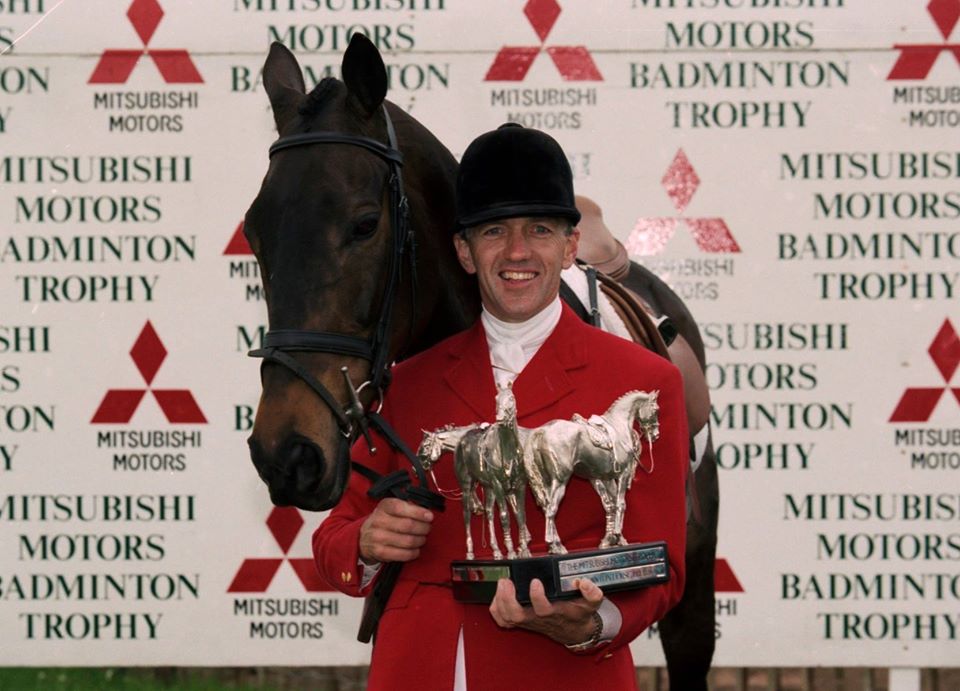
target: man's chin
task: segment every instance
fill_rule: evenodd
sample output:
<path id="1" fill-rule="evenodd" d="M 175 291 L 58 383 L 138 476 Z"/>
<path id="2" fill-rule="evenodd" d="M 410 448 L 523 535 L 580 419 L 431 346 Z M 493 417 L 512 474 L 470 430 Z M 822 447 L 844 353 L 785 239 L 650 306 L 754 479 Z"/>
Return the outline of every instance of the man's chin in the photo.
<path id="1" fill-rule="evenodd" d="M 552 300 L 543 304 L 539 301 L 525 300 L 516 300 L 512 301 L 502 301 L 497 304 L 495 310 L 488 307 L 487 311 L 502 321 L 510 323 L 519 323 L 527 321 L 538 314 L 549 305 Z"/>

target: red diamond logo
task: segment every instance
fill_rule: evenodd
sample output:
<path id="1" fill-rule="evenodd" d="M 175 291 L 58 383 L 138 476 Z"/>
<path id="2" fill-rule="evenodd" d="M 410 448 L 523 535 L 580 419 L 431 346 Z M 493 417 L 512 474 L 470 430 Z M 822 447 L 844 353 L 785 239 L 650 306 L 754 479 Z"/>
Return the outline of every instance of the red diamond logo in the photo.
<path id="1" fill-rule="evenodd" d="M 556 0 L 529 0 L 524 7 L 524 13 L 540 39 L 541 42 L 545 41 L 561 12 L 561 9 Z"/>
<path id="2" fill-rule="evenodd" d="M 930 345 L 927 351 L 942 376 L 947 386 L 934 388 L 930 387 L 910 387 L 903 394 L 888 422 L 924 422 L 928 421 L 944 393 L 948 390 L 950 381 L 960 362 L 960 338 L 949 319 L 946 319 Z M 960 404 L 960 388 L 951 388 L 954 397 Z"/>
<path id="3" fill-rule="evenodd" d="M 127 16 L 144 45 L 139 49 L 108 49 L 103 52 L 88 83 L 102 83 L 117 84 L 126 82 L 142 56 L 146 55 L 152 60 L 166 83 L 202 83 L 203 79 L 186 50 L 180 49 L 148 50 L 147 47 L 165 13 L 157 0 L 133 0 L 127 12 Z"/>
<path id="4" fill-rule="evenodd" d="M 483 80 L 488 81 L 522 81 L 538 55 L 545 50 L 548 54 L 564 81 L 602 81 L 603 77 L 585 46 L 551 46 L 545 48 L 543 44 L 556 22 L 561 12 L 560 4 L 554 0 L 528 0 L 523 11 L 542 44 L 538 46 L 505 46 L 499 50 Z"/>
<path id="5" fill-rule="evenodd" d="M 288 562 L 306 592 L 330 592 L 334 590 L 320 576 L 313 558 L 285 558 L 250 558 L 244 559 L 229 587 L 227 592 L 266 592 L 284 561 Z M 297 508 L 292 507 L 273 507 L 267 519 L 267 526 L 285 556 L 305 523 Z"/>
<path id="6" fill-rule="evenodd" d="M 161 390 L 148 389 L 110 389 L 105 395 L 91 421 L 95 424 L 124 424 L 129 422 L 147 392 L 151 392 L 168 421 L 175 424 L 206 423 L 206 419 L 190 391 L 185 389 Z M 167 351 L 151 323 L 147 320 L 130 352 L 131 357 L 149 387 L 167 355 Z"/>
<path id="7" fill-rule="evenodd" d="M 894 48 L 900 51 L 900 55 L 888 75 L 886 80 L 921 80 L 927 77 L 941 52 L 951 52 L 959 65 L 960 63 L 960 45 L 944 43 L 942 44 L 895 44 Z M 931 0 L 927 6 L 927 10 L 944 39 L 948 39 L 960 19 L 960 0 Z"/>
<path id="8" fill-rule="evenodd" d="M 695 218 L 685 220 L 697 245 L 702 251 L 710 253 L 740 253 L 740 248 L 729 229 L 724 220 L 720 218 Z"/>
<path id="9" fill-rule="evenodd" d="M 553 46 L 545 49 L 565 81 L 602 81 L 602 76 L 592 59 L 588 50 L 583 46 Z"/>
<path id="10" fill-rule="evenodd" d="M 108 391 L 94 415 L 92 422 L 104 424 L 125 424 L 129 422 L 147 391 L 145 390 L 122 390 L 114 389 Z"/>
<path id="11" fill-rule="evenodd" d="M 927 351 L 934 363 L 944 378 L 945 382 L 949 383 L 960 362 L 960 338 L 949 319 L 946 319 Z"/>
<path id="12" fill-rule="evenodd" d="M 526 75 L 540 51 L 540 47 L 504 47 L 498 53 L 485 76 L 485 81 L 522 81 Z"/>
<path id="13" fill-rule="evenodd" d="M 689 229 L 694 240 L 701 251 L 712 253 L 737 253 L 742 251 L 723 218 L 681 218 L 640 218 L 624 244 L 629 254 L 648 257 L 663 251 L 674 234 L 679 223 L 684 223 Z M 678 213 L 683 213 L 702 182 L 683 150 L 679 149 L 666 171 L 661 182 Z"/>
<path id="14" fill-rule="evenodd" d="M 949 38 L 960 17 L 960 0 L 931 0 L 927 7 L 927 9 L 945 40 Z"/>
<path id="15" fill-rule="evenodd" d="M 700 184 L 700 180 L 682 149 L 679 149 L 661 181 L 672 201 L 679 214 L 683 212 Z"/>
<path id="16" fill-rule="evenodd" d="M 127 15 L 138 35 L 141 39 L 144 45 L 148 44 L 161 20 L 164 13 L 157 0 L 134 0 L 127 11 Z"/>
<path id="17" fill-rule="evenodd" d="M 283 559 L 252 559 L 245 559 L 228 588 L 228 592 L 265 592 L 283 562 Z"/>
<path id="18" fill-rule="evenodd" d="M 640 256 L 650 256 L 658 254 L 664 250 L 675 233 L 678 222 L 676 218 L 640 218 L 624 244 L 629 254 Z"/>
<path id="19" fill-rule="evenodd" d="M 252 250 L 243 232 L 243 222 L 241 221 L 236 228 L 223 253 L 225 255 L 249 255 L 253 254 Z"/>
<path id="20" fill-rule="evenodd" d="M 151 323 L 147 321 L 130 352 L 132 359 L 148 385 L 152 382 L 167 354 L 166 350 L 155 331 Z"/>
<path id="21" fill-rule="evenodd" d="M 276 507 L 271 511 L 266 524 L 282 550 L 286 554 L 303 525 L 304 521 L 296 507 Z"/>
<path id="22" fill-rule="evenodd" d="M 730 566 L 727 560 L 719 557 L 715 562 L 714 574 L 715 586 L 714 585 L 715 592 L 744 592 L 744 588 Z"/>

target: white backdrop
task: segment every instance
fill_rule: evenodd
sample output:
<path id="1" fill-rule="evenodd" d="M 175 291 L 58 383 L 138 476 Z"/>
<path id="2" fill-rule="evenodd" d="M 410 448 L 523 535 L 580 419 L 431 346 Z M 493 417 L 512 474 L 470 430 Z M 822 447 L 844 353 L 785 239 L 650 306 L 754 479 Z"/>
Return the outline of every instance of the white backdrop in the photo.
<path id="1" fill-rule="evenodd" d="M 717 665 L 955 666 L 960 625 L 960 329 L 959 253 L 960 0 L 496 0 L 222 0 L 200 3 L 171 0 L 5 0 L 0 9 L 0 665 L 363 664 L 370 650 L 354 640 L 361 602 L 320 590 L 309 568 L 309 536 L 320 516 L 273 510 L 247 456 L 245 440 L 259 391 L 257 366 L 244 352 L 258 341 L 265 317 L 254 260 L 235 231 L 263 176 L 273 126 L 258 74 L 271 39 L 294 48 L 311 85 L 337 68 L 350 33 L 363 30 L 379 44 L 391 74 L 390 99 L 412 112 L 457 154 L 477 134 L 510 119 L 548 130 L 570 153 L 578 191 L 597 199 L 616 234 L 685 299 L 705 332 L 721 477 Z M 638 665 L 662 660 L 657 642 L 647 635 L 634 644 Z"/>

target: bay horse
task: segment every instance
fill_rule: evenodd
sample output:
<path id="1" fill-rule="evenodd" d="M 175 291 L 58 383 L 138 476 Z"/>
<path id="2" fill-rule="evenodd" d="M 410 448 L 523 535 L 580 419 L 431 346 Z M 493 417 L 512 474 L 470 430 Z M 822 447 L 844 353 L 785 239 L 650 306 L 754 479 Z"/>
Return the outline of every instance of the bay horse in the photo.
<path id="1" fill-rule="evenodd" d="M 599 496 L 606 514 L 605 533 L 598 547 L 602 548 L 628 544 L 622 534 L 626 492 L 631 484 L 639 461 L 641 442 L 636 436 L 634 424 L 638 425 L 650 446 L 659 436 L 657 392 L 630 391 L 617 398 L 601 416 L 605 439 L 597 441 L 589 428 L 595 422 L 577 416 L 572 420 L 553 420 L 526 432 L 523 452 L 523 460 L 529 485 L 546 518 L 545 539 L 550 554 L 568 553 L 556 531 L 555 519 L 568 482 L 573 474 L 591 481 Z"/>
<path id="2" fill-rule="evenodd" d="M 349 473 L 349 447 L 363 423 L 356 410 L 379 405 L 387 365 L 424 349 L 473 323 L 481 311 L 477 285 L 460 267 L 450 238 L 455 216 L 454 191 L 457 163 L 448 150 L 420 123 L 386 99 L 387 79 L 383 60 L 371 42 L 355 32 L 342 60 L 342 81 L 327 77 L 308 93 L 296 58 L 278 42 L 271 47 L 262 74 L 278 134 L 260 190 L 245 216 L 244 233 L 258 261 L 267 306 L 269 333 L 259 354 L 265 358 L 261 371 L 262 391 L 249 443 L 251 458 L 275 504 L 322 511 L 339 502 Z M 705 689 L 714 643 L 713 568 L 716 534 L 716 470 L 713 461 L 700 467 L 713 474 L 700 495 L 701 519 L 688 522 L 687 585 L 682 601 L 661 621 L 660 630 L 673 689 Z M 659 293 L 644 296 L 653 307 L 673 318 L 688 342 L 701 342 L 695 325 L 682 303 L 662 282 L 655 281 Z"/>

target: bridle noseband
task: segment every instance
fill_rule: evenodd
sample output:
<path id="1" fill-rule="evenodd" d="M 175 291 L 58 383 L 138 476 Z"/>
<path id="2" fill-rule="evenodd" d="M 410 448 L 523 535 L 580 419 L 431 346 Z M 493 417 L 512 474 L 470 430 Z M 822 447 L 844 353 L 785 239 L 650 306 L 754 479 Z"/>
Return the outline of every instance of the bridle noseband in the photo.
<path id="1" fill-rule="evenodd" d="M 416 274 L 415 241 L 409 221 L 409 204 L 403 188 L 402 172 L 403 156 L 399 150 L 393 123 L 384 104 L 383 111 L 387 129 L 388 145 L 365 136 L 329 131 L 307 132 L 280 137 L 270 146 L 269 155 L 291 148 L 317 144 L 340 144 L 359 147 L 371 152 L 388 164 L 392 247 L 389 260 L 388 278 L 384 292 L 381 313 L 372 338 L 366 339 L 332 332 L 296 329 L 272 329 L 265 334 L 262 348 L 249 351 L 249 356 L 282 365 L 291 371 L 314 391 L 329 407 L 342 435 L 340 455 L 344 455 L 359 429 L 375 453 L 368 431 L 368 420 L 373 414 L 365 411 L 359 400 L 359 392 L 370 386 L 382 406 L 383 391 L 389 380 L 390 331 L 395 299 L 398 291 L 404 258 L 408 258 L 415 299 Z M 370 379 L 354 389 L 345 367 L 342 368 L 350 400 L 345 406 L 340 404 L 326 386 L 289 353 L 320 352 L 358 357 L 371 363 Z"/>

